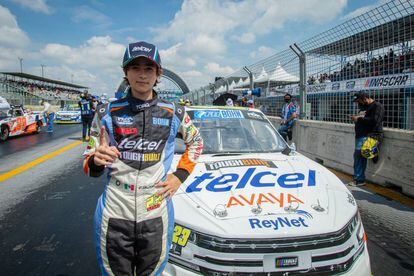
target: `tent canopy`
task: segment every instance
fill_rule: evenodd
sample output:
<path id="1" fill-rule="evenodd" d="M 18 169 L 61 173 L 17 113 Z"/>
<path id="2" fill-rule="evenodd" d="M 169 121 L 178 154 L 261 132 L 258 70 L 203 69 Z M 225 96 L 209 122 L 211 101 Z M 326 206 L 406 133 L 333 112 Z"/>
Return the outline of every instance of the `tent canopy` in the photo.
<path id="1" fill-rule="evenodd" d="M 263 82 L 267 82 L 269 79 L 269 77 L 266 71 L 265 70 L 263 66 L 261 73 L 257 76 L 258 77 L 254 79 L 254 82 L 258 83 Z"/>
<path id="2" fill-rule="evenodd" d="M 294 83 L 299 82 L 300 78 L 296 76 L 289 73 L 282 67 L 280 63 L 279 63 L 276 68 L 273 72 L 269 77 L 269 81 L 283 84 L 286 83 Z"/>

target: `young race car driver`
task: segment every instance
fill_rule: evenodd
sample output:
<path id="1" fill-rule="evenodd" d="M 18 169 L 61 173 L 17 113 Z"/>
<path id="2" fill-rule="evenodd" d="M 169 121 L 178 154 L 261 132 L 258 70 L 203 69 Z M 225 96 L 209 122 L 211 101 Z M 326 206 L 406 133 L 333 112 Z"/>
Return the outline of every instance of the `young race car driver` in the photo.
<path id="1" fill-rule="evenodd" d="M 93 177 L 101 176 L 108 167 L 108 180 L 104 191 L 98 201 L 95 217 L 96 246 L 99 264 L 103 275 L 161 275 L 166 264 L 174 225 L 174 213 L 171 198 L 182 183 L 192 171 L 203 147 L 203 142 L 198 130 L 192 123 L 184 108 L 159 98 L 153 89 L 162 73 L 160 56 L 156 46 L 145 42 L 136 42 L 128 45 L 123 58 L 123 70 L 130 86 L 126 98 L 98 107 L 92 124 L 90 144 L 84 154 L 84 172 Z M 174 173 L 168 175 L 174 154 L 174 140 L 177 135 L 183 139 L 186 145 L 186 151 L 182 156 Z"/>

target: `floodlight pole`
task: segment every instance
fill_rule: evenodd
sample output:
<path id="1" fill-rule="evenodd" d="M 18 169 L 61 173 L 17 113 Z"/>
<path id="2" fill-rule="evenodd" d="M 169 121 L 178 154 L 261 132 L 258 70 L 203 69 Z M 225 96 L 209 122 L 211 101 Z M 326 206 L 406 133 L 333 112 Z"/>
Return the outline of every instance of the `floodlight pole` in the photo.
<path id="1" fill-rule="evenodd" d="M 40 67 L 41 65 L 41 70 L 42 78 L 44 78 L 44 67 L 46 67 L 46 65 L 41 64 Z"/>
<path id="2" fill-rule="evenodd" d="M 303 120 L 306 116 L 306 102 L 307 104 L 306 96 L 307 98 L 306 91 L 306 58 L 305 54 L 299 47 L 295 42 L 294 44 L 289 46 L 292 51 L 299 57 L 300 80 L 299 84 L 300 98 L 300 111 L 299 118 Z"/>
<path id="3" fill-rule="evenodd" d="M 22 67 L 23 69 L 22 64 L 23 58 L 19 57 L 18 58 L 20 62 L 20 72 L 23 73 Z"/>

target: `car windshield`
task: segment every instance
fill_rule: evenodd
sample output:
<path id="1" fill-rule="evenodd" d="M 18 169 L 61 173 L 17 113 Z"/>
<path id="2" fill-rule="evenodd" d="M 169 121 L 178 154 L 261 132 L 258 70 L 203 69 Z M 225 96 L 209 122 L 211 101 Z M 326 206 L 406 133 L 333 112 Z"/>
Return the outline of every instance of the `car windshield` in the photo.
<path id="1" fill-rule="evenodd" d="M 66 105 L 60 110 L 65 111 L 78 111 L 79 109 L 79 107 L 77 106 Z"/>
<path id="2" fill-rule="evenodd" d="M 204 142 L 204 146 L 203 153 L 208 154 L 245 153 L 281 152 L 286 148 L 286 144 L 262 113 L 246 110 L 218 110 L 209 109 L 207 110 L 193 110 L 187 111 L 193 122 L 200 132 Z"/>

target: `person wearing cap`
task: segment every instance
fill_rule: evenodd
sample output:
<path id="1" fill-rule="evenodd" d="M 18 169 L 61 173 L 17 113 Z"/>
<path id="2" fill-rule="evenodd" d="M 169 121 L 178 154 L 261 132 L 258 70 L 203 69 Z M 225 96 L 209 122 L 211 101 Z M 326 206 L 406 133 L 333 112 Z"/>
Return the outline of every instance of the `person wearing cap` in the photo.
<path id="1" fill-rule="evenodd" d="M 285 103 L 282 108 L 282 113 L 280 126 L 278 129 L 279 134 L 282 136 L 285 141 L 287 141 L 288 135 L 297 119 L 297 109 L 296 105 L 292 102 L 292 98 L 291 94 L 287 93 L 284 95 L 284 99 Z M 291 139 L 291 133 L 288 138 Z"/>
<path id="2" fill-rule="evenodd" d="M 351 186 L 361 186 L 365 185 L 365 172 L 367 164 L 367 159 L 361 155 L 361 149 L 365 141 L 370 137 L 375 139 L 381 143 L 383 136 L 383 130 L 384 108 L 382 104 L 373 99 L 365 92 L 359 92 L 353 95 L 353 102 L 358 103 L 359 110 L 359 114 L 351 116 L 351 120 L 355 123 L 355 137 L 354 164 L 353 166 L 354 170 L 353 181 L 347 184 Z M 376 163 L 378 160 L 378 156 L 372 160 Z"/>
<path id="3" fill-rule="evenodd" d="M 90 142 L 84 154 L 84 170 L 87 175 L 97 177 L 108 171 L 105 190 L 98 201 L 94 219 L 98 262 L 103 275 L 161 275 L 166 265 L 171 244 L 174 224 L 174 213 L 171 198 L 193 170 L 203 147 L 203 141 L 198 130 L 194 125 L 183 107 L 159 98 L 153 88 L 157 83 L 162 73 L 161 60 L 157 47 L 149 43 L 141 41 L 127 45 L 122 66 L 128 86 L 126 97 L 98 107 L 92 125 Z M 186 150 L 182 155 L 174 172 L 170 173 L 174 152 L 174 141 L 176 136 L 182 138 L 186 146 Z"/>
<path id="4" fill-rule="evenodd" d="M 85 91 L 85 93 L 81 95 L 81 99 L 78 103 L 79 106 L 81 111 L 82 131 L 82 140 L 85 141 L 89 141 L 90 137 L 90 132 L 93 118 L 94 114 L 94 109 L 92 99 L 89 95 L 87 91 Z"/>

